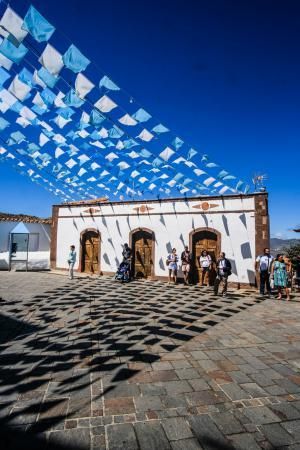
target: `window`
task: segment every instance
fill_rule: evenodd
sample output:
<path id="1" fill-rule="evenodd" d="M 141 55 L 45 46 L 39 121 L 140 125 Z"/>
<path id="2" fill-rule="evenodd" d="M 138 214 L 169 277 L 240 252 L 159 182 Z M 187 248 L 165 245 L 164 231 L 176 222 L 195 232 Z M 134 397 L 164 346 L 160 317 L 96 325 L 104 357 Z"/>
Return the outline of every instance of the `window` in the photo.
<path id="1" fill-rule="evenodd" d="M 30 233 L 29 238 L 29 246 L 28 251 L 31 252 L 38 251 L 39 247 L 39 234 L 37 233 Z"/>
<path id="2" fill-rule="evenodd" d="M 27 259 L 28 237 L 29 235 L 25 233 L 12 233 L 11 236 L 11 258 L 17 260 L 25 260 Z"/>

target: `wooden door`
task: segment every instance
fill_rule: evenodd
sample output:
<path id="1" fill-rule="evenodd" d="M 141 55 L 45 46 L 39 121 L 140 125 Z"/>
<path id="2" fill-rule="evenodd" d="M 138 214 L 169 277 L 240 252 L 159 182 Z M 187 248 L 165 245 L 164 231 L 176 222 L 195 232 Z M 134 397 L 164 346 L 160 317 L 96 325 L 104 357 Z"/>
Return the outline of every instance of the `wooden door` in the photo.
<path id="1" fill-rule="evenodd" d="M 153 247 L 153 237 L 152 233 L 142 230 L 135 232 L 133 238 L 133 273 L 134 277 L 141 278 L 147 278 L 152 275 L 153 261 L 152 249 Z"/>
<path id="2" fill-rule="evenodd" d="M 83 235 L 82 242 L 82 272 L 89 273 L 99 273 L 99 234 L 94 231 L 88 231 Z"/>
<path id="3" fill-rule="evenodd" d="M 206 250 L 209 255 L 211 256 L 213 264 L 213 268 L 211 272 L 210 271 L 209 283 L 213 284 L 216 275 L 215 266 L 218 257 L 220 245 L 217 234 L 206 230 L 201 231 L 197 232 L 193 235 L 192 249 L 193 261 L 193 274 L 194 282 L 199 283 L 201 279 L 201 270 L 199 262 L 199 259 L 203 250 Z"/>

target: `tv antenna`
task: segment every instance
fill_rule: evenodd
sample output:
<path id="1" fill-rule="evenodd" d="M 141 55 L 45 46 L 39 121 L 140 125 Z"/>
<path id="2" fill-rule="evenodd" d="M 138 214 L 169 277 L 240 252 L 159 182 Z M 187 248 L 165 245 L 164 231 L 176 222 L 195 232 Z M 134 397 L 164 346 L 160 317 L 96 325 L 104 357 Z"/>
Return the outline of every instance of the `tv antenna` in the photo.
<path id="1" fill-rule="evenodd" d="M 268 177 L 266 174 L 254 174 L 252 181 L 253 182 L 255 191 L 264 192 L 266 191 L 265 183 L 265 179 L 266 181 Z"/>

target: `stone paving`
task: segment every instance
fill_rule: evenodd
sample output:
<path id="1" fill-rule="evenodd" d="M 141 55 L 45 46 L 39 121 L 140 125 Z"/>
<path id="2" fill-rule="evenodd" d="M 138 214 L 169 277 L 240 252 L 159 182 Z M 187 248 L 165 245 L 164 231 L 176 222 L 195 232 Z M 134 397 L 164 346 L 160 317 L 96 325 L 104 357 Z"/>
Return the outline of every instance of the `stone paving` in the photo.
<path id="1" fill-rule="evenodd" d="M 227 298 L 215 297 L 209 288 L 174 286 L 159 282 L 134 282 L 122 285 L 107 277 L 69 280 L 65 277 L 48 273 L 0 273 L 0 416 L 1 447 L 5 450 L 31 449 L 134 450 L 217 450 L 300 449 L 300 303 L 257 298 L 252 291 L 231 291 Z"/>

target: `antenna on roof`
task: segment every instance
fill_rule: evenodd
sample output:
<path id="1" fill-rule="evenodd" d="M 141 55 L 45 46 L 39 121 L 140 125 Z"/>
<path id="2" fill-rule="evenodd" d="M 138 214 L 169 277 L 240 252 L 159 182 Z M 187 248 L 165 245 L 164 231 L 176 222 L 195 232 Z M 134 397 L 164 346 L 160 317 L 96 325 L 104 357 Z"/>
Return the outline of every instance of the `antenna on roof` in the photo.
<path id="1" fill-rule="evenodd" d="M 264 181 L 269 177 L 265 174 L 254 174 L 252 181 L 254 185 L 254 188 L 255 192 L 265 192 L 266 190 L 266 186 L 265 188 Z"/>

